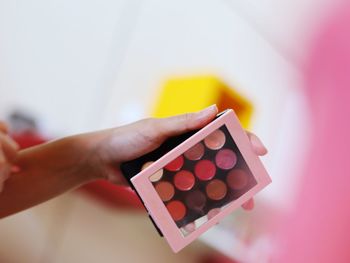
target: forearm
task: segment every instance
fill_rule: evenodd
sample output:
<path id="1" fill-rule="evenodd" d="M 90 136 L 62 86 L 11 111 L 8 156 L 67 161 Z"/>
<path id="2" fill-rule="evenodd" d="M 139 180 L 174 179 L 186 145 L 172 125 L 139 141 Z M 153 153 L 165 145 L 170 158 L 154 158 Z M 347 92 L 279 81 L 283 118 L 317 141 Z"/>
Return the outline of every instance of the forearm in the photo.
<path id="1" fill-rule="evenodd" d="M 20 167 L 21 171 L 10 176 L 6 183 L 3 191 L 0 195 L 0 218 L 14 213 L 33 206 L 56 196 L 85 183 L 98 178 L 98 174 L 94 169 L 94 164 L 89 162 L 90 155 L 94 153 L 88 151 L 79 136 L 72 136 L 45 144 L 20 151 L 16 164 Z"/>

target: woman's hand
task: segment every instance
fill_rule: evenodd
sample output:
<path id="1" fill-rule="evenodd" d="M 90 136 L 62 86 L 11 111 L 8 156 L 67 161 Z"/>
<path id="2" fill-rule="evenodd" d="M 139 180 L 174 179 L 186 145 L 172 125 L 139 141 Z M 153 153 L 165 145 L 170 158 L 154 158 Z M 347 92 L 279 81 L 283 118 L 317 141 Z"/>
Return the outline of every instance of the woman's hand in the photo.
<path id="1" fill-rule="evenodd" d="M 17 153 L 18 147 L 8 136 L 6 127 L 1 123 L 0 144 L 0 187 L 2 188 L 3 182 L 9 175 L 11 171 L 13 172 L 7 181 L 6 186 L 0 196 L 0 218 L 17 212 L 41 203 L 88 182 L 99 179 L 106 179 L 117 184 L 127 184 L 118 166 L 123 162 L 134 159 L 157 148 L 168 138 L 193 130 L 200 129 L 214 119 L 217 113 L 217 106 L 212 106 L 202 111 L 161 119 L 145 119 L 122 127 L 68 137 L 23 150 Z M 248 133 L 254 151 L 260 156 L 268 152 L 255 135 Z M 242 206 L 246 209 L 253 209 L 253 200 Z"/>
<path id="2" fill-rule="evenodd" d="M 153 118 L 143 120 L 124 126 L 117 128 L 84 135 L 83 139 L 89 143 L 89 148 L 93 150 L 91 155 L 93 166 L 99 168 L 94 171 L 100 174 L 95 177 L 101 177 L 118 184 L 127 184 L 119 169 L 120 163 L 134 159 L 151 151 L 159 147 L 167 138 L 185 133 L 185 132 L 202 128 L 212 120 L 214 119 L 218 111 L 216 106 L 214 105 L 199 112 L 180 115 L 168 118 L 157 119 Z M 264 155 L 268 152 L 257 136 L 249 132 L 248 135 L 253 149 L 257 155 Z M 243 205 L 244 209 L 249 210 L 253 208 L 254 204 L 253 199 Z"/>
<path id="3" fill-rule="evenodd" d="M 13 164 L 17 157 L 17 154 L 19 147 L 15 141 L 14 141 L 7 135 L 8 131 L 7 127 L 4 122 L 0 122 L 0 192 L 2 191 L 5 180 L 7 180 L 10 174 L 13 169 Z"/>
<path id="4" fill-rule="evenodd" d="M 99 176 L 118 184 L 127 184 L 119 169 L 120 163 L 134 159 L 152 151 L 160 146 L 167 138 L 185 133 L 192 130 L 200 129 L 210 122 L 217 114 L 217 107 L 214 105 L 196 113 L 190 113 L 167 118 L 151 118 L 138 121 L 134 123 L 116 128 L 83 135 L 80 135 L 82 140 L 88 143 L 88 147 L 93 154 L 90 154 L 92 160 L 87 159 L 87 161 L 94 163 L 94 166 L 101 168 L 95 172 L 99 172 Z"/>

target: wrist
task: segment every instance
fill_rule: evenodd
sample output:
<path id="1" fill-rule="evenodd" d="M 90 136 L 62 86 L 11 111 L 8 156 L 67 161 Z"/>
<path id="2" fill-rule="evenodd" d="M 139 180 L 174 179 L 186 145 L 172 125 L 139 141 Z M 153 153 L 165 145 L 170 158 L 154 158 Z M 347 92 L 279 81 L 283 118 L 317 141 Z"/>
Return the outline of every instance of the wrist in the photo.
<path id="1" fill-rule="evenodd" d="M 115 150 L 118 148 L 118 142 L 111 140 L 115 131 L 114 129 L 109 129 L 107 130 L 89 133 L 73 136 L 76 142 L 75 144 L 79 151 L 77 155 L 82 157 L 80 161 L 80 165 L 82 170 L 89 170 L 90 174 L 90 178 L 95 179 L 105 179 L 113 182 L 118 184 L 122 182 L 120 173 L 119 168 L 119 159 Z"/>
<path id="2" fill-rule="evenodd" d="M 72 171 L 75 175 L 81 177 L 84 182 L 87 182 L 99 179 L 106 179 L 106 175 L 103 172 L 102 165 L 103 161 L 99 158 L 98 149 L 92 142 L 89 134 L 85 134 L 81 135 L 77 135 L 64 138 L 70 146 L 71 151 L 74 155 L 73 159 L 75 160 L 76 166 Z"/>

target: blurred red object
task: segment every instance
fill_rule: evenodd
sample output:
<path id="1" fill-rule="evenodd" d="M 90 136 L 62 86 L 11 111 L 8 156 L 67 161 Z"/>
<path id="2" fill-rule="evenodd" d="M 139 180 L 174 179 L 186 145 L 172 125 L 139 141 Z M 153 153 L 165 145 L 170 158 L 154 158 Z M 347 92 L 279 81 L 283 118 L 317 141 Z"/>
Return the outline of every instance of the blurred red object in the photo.
<path id="1" fill-rule="evenodd" d="M 41 144 L 46 142 L 47 140 L 38 134 L 37 133 L 29 132 L 22 132 L 24 133 L 15 134 L 11 134 L 11 136 L 19 145 L 21 149 L 23 149 L 37 145 Z"/>
<path id="2" fill-rule="evenodd" d="M 238 262 L 231 259 L 223 255 L 216 252 L 212 253 L 214 254 L 209 254 L 205 256 L 202 257 L 199 261 L 199 263 L 238 263 Z"/>
<path id="3" fill-rule="evenodd" d="M 135 193 L 128 188 L 123 186 L 119 186 L 115 185 L 103 180 L 101 180 L 94 182 L 90 183 L 79 188 L 78 191 L 86 193 L 100 201 L 104 204 L 111 207 L 120 208 L 125 208 L 142 209 L 143 205 Z M 19 145 L 21 149 L 23 149 L 44 143 L 48 140 L 39 134 L 31 131 L 23 132 L 24 133 L 12 134 L 11 136 Z"/>

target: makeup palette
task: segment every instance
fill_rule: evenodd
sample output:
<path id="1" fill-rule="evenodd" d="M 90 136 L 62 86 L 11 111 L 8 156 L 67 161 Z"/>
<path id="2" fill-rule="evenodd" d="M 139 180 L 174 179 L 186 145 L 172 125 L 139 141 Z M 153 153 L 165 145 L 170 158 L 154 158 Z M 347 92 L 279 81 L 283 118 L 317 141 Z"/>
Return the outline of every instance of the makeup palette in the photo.
<path id="1" fill-rule="evenodd" d="M 271 182 L 270 178 L 258 157 L 253 151 L 246 133 L 242 128 L 235 114 L 231 109 L 221 113 L 209 124 L 202 129 L 171 138 L 165 142 L 156 150 L 139 158 L 122 164 L 121 169 L 133 188 L 137 193 L 145 206 L 154 224 L 158 230 L 167 240 L 175 253 L 191 242 L 221 219 L 239 207 Z"/>

